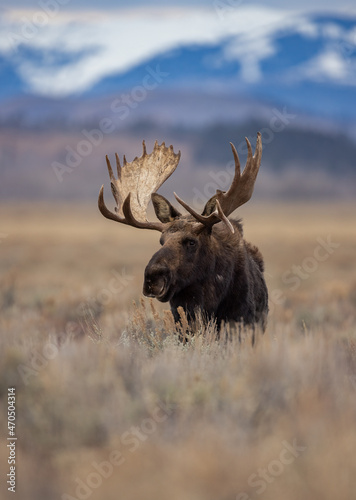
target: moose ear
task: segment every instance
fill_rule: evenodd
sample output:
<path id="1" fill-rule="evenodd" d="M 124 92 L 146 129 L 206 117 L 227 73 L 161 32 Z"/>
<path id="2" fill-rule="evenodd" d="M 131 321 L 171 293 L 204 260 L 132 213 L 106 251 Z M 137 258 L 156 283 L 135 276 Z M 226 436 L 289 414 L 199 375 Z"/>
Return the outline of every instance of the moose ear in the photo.
<path id="1" fill-rule="evenodd" d="M 170 203 L 167 199 L 156 193 L 152 193 L 151 197 L 156 215 L 159 220 L 163 223 L 171 222 L 175 219 L 181 216 L 181 215 Z"/>
<path id="2" fill-rule="evenodd" d="M 217 195 L 215 195 L 211 198 L 210 198 L 206 204 L 202 213 L 203 216 L 208 216 L 212 214 L 216 209 L 216 203 Z"/>

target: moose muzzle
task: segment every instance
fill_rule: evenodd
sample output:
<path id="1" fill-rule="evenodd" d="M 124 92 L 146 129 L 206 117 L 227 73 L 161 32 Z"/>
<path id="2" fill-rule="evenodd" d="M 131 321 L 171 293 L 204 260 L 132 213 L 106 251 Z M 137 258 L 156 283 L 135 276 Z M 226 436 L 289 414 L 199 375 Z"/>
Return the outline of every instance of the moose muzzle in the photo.
<path id="1" fill-rule="evenodd" d="M 172 295 L 172 270 L 168 264 L 172 258 L 171 252 L 168 248 L 163 248 L 154 254 L 147 266 L 145 270 L 143 294 L 148 297 L 153 297 L 162 302 L 166 302 L 170 300 Z"/>
<path id="2" fill-rule="evenodd" d="M 152 266 L 148 265 L 145 271 L 145 276 L 143 290 L 143 294 L 148 297 L 153 297 L 163 302 L 167 302 L 170 298 L 170 292 L 171 274 L 169 269 L 161 267 Z"/>

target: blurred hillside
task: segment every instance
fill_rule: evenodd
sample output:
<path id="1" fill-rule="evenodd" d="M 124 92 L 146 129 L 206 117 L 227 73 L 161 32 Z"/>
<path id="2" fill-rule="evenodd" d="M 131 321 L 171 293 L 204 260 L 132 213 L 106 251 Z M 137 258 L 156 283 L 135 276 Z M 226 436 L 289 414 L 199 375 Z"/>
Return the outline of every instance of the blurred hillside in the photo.
<path id="1" fill-rule="evenodd" d="M 140 55 L 128 62 L 123 55 L 124 49 L 119 17 L 96 23 L 69 19 L 43 28 L 26 40 L 19 38 L 21 24 L 3 15 L 0 24 L 0 164 L 1 179 L 0 192 L 1 198 L 55 199 L 92 199 L 105 179 L 104 155 L 125 154 L 129 160 L 140 153 L 142 139 L 147 139 L 149 149 L 155 140 L 171 143 L 182 152 L 181 164 L 168 188 L 180 189 L 181 194 L 197 200 L 210 195 L 214 188 L 224 188 L 231 159 L 230 142 L 235 142 L 243 162 L 246 157 L 245 135 L 253 142 L 258 130 L 262 132 L 264 151 L 261 173 L 256 189 L 256 196 L 271 199 L 277 198 L 354 197 L 356 182 L 356 67 L 356 18 L 327 15 L 297 15 L 286 17 L 272 10 L 258 13 L 267 19 L 247 29 L 254 10 L 246 7 L 231 14 L 231 18 L 205 17 L 188 19 L 197 32 L 193 35 L 178 37 L 144 51 L 144 29 L 136 41 L 125 36 L 127 51 L 134 51 L 135 44 Z M 158 36 L 166 36 L 162 26 L 148 16 L 146 25 L 158 28 Z M 214 32 L 208 40 L 201 26 L 202 22 Z"/>

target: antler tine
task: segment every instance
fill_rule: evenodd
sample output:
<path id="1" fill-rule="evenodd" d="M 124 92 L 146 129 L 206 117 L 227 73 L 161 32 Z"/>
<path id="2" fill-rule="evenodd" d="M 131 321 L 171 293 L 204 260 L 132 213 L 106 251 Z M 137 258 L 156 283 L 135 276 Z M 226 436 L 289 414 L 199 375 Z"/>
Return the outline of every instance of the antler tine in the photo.
<path id="1" fill-rule="evenodd" d="M 117 153 L 115 153 L 117 169 L 118 179 L 121 180 L 121 168 L 122 168 L 121 166 L 120 159 Z"/>
<path id="2" fill-rule="evenodd" d="M 116 180 L 114 176 L 111 164 L 109 159 L 107 155 L 106 156 L 106 161 L 109 174 L 111 183 L 111 190 L 117 204 L 119 203 L 119 198 L 117 190 L 115 184 Z M 118 172 L 119 174 L 119 169 Z"/>
<path id="3" fill-rule="evenodd" d="M 103 196 L 104 189 L 104 185 L 102 185 L 102 186 L 99 193 L 98 202 L 98 206 L 99 210 L 102 214 L 102 215 L 108 219 L 118 222 L 126 224 L 128 223 L 124 219 L 113 213 L 108 209 L 104 201 L 104 194 Z"/>
<path id="4" fill-rule="evenodd" d="M 231 142 L 230 142 L 235 162 L 235 178 L 237 177 L 239 178 L 241 174 L 240 169 L 240 162 L 238 154 L 236 149 L 233 143 Z"/>
<path id="5" fill-rule="evenodd" d="M 216 207 L 215 211 L 208 216 L 204 216 L 199 214 L 179 197 L 175 192 L 174 194 L 175 198 L 198 222 L 202 223 L 206 227 L 210 228 L 217 223 L 221 221 L 225 224 L 232 233 L 236 232 L 235 231 L 231 223 L 227 218 L 223 212 L 218 200 L 216 200 Z"/>
<path id="6" fill-rule="evenodd" d="M 232 149 L 235 160 L 235 174 L 234 179 L 228 191 L 224 193 L 220 191 L 217 194 L 217 198 L 225 215 L 228 216 L 240 206 L 246 203 L 251 198 L 254 188 L 254 186 L 261 162 L 262 154 L 262 145 L 261 134 L 257 133 L 257 138 L 255 154 L 253 156 L 252 148 L 249 140 L 245 137 L 248 150 L 248 155 L 245 167 L 241 175 L 240 166 L 240 161 L 236 149 L 232 144 Z"/>
<path id="7" fill-rule="evenodd" d="M 109 174 L 110 178 L 111 181 L 115 180 L 115 179 L 111 165 L 110 161 L 108 157 L 108 155 L 106 155 L 106 161 Z"/>
<path id="8" fill-rule="evenodd" d="M 185 202 L 174 192 L 174 195 L 176 199 L 192 216 L 205 225 L 209 225 L 207 222 L 211 220 L 215 214 L 215 213 L 212 214 L 208 217 L 206 217 L 197 213 L 196 211 Z"/>
<path id="9" fill-rule="evenodd" d="M 131 201 L 131 193 L 129 193 L 123 204 L 123 212 L 125 216 L 126 223 L 132 226 L 137 228 L 157 230 L 162 232 L 163 228 L 164 228 L 164 224 L 160 222 L 141 222 L 136 219 L 132 213 L 130 199 Z"/>
<path id="10" fill-rule="evenodd" d="M 231 232 L 233 235 L 235 232 L 235 230 L 233 226 L 224 213 L 221 207 L 219 200 L 217 198 L 216 202 L 216 206 L 219 218 L 227 227 Z"/>
<path id="11" fill-rule="evenodd" d="M 243 176 L 247 179 L 253 182 L 253 186 L 257 176 L 261 160 L 262 154 L 262 149 L 261 134 L 259 133 L 257 138 L 255 154 L 253 155 L 251 144 L 247 138 L 245 138 L 247 143 L 248 151 L 248 156 L 245 169 L 244 168 Z"/>
<path id="12" fill-rule="evenodd" d="M 121 223 L 135 227 L 143 229 L 148 229 L 157 230 L 162 232 L 164 225 L 163 223 L 157 222 L 149 223 L 151 222 L 143 222 L 137 221 L 133 215 L 131 209 L 130 202 L 131 192 L 127 197 L 123 205 L 123 211 L 126 218 L 123 218 L 112 212 L 108 209 L 105 203 L 103 194 L 104 190 L 104 186 L 103 184 L 99 192 L 98 205 L 99 210 L 102 214 L 102 215 L 108 219 Z"/>

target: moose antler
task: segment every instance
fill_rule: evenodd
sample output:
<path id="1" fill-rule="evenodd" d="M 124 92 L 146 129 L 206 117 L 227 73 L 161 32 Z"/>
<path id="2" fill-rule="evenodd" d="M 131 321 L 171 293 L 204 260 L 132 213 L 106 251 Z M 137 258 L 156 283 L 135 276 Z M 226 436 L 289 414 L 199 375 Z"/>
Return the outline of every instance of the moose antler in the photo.
<path id="1" fill-rule="evenodd" d="M 125 155 L 123 158 L 123 166 L 121 167 L 119 156 L 116 154 L 117 173 L 118 179 L 114 178 L 113 170 L 107 155 L 106 160 L 111 183 L 111 189 L 117 205 L 115 208 L 116 213 L 111 212 L 105 205 L 103 194 L 104 186 L 101 187 L 98 200 L 98 205 L 100 212 L 107 218 L 125 224 L 144 229 L 163 230 L 164 224 L 160 222 L 148 222 L 146 214 L 148 205 L 152 194 L 158 190 L 161 185 L 165 182 L 176 169 L 180 159 L 180 151 L 176 155 L 173 150 L 173 146 L 166 148 L 164 142 L 159 146 L 156 140 L 152 154 L 147 154 L 145 142 L 143 140 L 143 155 L 139 158 L 136 157 L 132 162 L 127 162 Z"/>
<path id="2" fill-rule="evenodd" d="M 255 153 L 253 156 L 251 144 L 246 137 L 248 152 L 247 163 L 241 175 L 240 163 L 237 151 L 234 145 L 230 142 L 235 162 L 235 174 L 232 184 L 227 192 L 217 190 L 216 194 L 209 200 L 202 215 L 199 214 L 174 193 L 177 200 L 185 209 L 201 223 L 210 228 L 215 224 L 221 221 L 223 221 L 233 234 L 234 229 L 227 217 L 239 207 L 247 202 L 251 198 L 254 188 L 254 186 L 261 162 L 262 154 L 262 145 L 261 134 L 258 132 Z"/>

